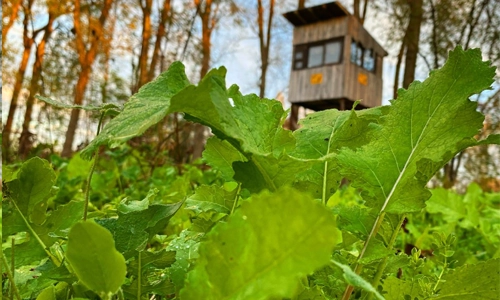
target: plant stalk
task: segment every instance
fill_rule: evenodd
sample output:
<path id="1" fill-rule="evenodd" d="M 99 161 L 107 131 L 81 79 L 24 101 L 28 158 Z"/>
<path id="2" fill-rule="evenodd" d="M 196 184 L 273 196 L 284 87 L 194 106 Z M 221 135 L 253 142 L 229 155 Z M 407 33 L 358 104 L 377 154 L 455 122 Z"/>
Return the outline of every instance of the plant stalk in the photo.
<path id="1" fill-rule="evenodd" d="M 14 269 L 11 270 L 9 267 L 9 263 L 2 250 L 2 263 L 5 269 L 5 271 L 7 274 L 7 276 L 11 283 L 11 292 L 15 297 L 17 300 L 21 300 L 21 298 L 18 290 L 16 284 L 15 286 L 14 277 Z"/>
<path id="2" fill-rule="evenodd" d="M 377 217 L 371 231 L 368 236 L 366 241 L 360 254 L 357 259 L 357 263 L 355 269 L 354 267 L 354 272 L 359 275 L 360 274 L 362 269 L 362 265 L 359 262 L 360 259 L 362 259 L 371 240 L 377 235 L 378 231 L 380 228 L 385 216 L 385 211 L 382 211 Z M 342 298 L 342 300 L 348 300 L 354 289 L 353 285 L 348 284 Z"/>
<path id="3" fill-rule="evenodd" d="M 377 269 L 377 272 L 372 282 L 372 287 L 376 288 L 382 276 L 387 264 L 388 259 L 387 255 L 380 263 Z M 391 238 L 387 247 L 388 249 L 392 250 L 393 246 L 398 235 L 402 225 L 406 217 L 406 214 L 403 214 L 399 221 L 397 226 L 393 232 L 391 236 Z M 372 300 L 373 294 L 369 294 L 368 299 L 368 300 Z"/>
<path id="4" fill-rule="evenodd" d="M 11 199 L 12 204 L 13 204 L 21 217 L 25 223 L 30 233 L 37 241 L 55 265 L 58 267 L 61 265 L 61 261 L 48 250 L 48 248 L 40 238 L 37 233 L 36 233 L 20 210 L 14 200 Z"/>
<path id="5" fill-rule="evenodd" d="M 233 203 L 233 204 L 230 214 L 233 214 L 234 211 L 237 206 L 237 204 L 239 199 L 241 188 L 241 183 L 238 183 L 237 191 L 235 199 Z"/>
<path id="6" fill-rule="evenodd" d="M 435 294 L 438 286 L 441 281 L 441 279 L 447 267 L 447 258 L 445 255 L 442 271 L 441 271 L 437 281 L 432 290 L 433 294 Z M 445 251 L 447 250 L 445 247 Z"/>
<path id="7" fill-rule="evenodd" d="M 99 150 L 98 148 L 94 154 L 93 160 L 89 174 L 87 180 L 85 194 L 85 202 L 84 207 L 83 220 L 86 221 L 87 219 L 89 200 L 90 202 L 90 192 L 91 182 L 92 178 L 98 158 L 98 154 Z M 97 129 L 97 133 L 96 136 L 98 136 L 100 132 L 100 130 L 104 116 L 104 112 L 102 112 L 100 117 Z"/>
<path id="8" fill-rule="evenodd" d="M 142 262 L 141 261 L 142 251 L 140 251 L 138 255 L 138 275 L 137 296 L 137 300 L 141 300 L 141 296 L 142 278 L 142 270 L 141 266 Z"/>

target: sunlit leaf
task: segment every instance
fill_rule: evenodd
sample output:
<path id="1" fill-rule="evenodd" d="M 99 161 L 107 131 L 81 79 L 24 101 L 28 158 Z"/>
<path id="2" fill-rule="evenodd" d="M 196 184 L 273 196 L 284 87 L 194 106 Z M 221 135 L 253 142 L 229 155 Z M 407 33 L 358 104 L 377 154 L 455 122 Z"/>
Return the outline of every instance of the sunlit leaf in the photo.
<path id="1" fill-rule="evenodd" d="M 273 194 L 265 193 L 254 196 L 243 204 L 225 223 L 220 223 L 211 230 L 206 239 L 200 246 L 200 256 L 193 271 L 189 273 L 185 287 L 181 292 L 181 299 L 267 299 L 271 297 L 291 297 L 299 279 L 320 267 L 328 263 L 333 248 L 338 241 L 334 233 L 335 225 L 333 215 L 323 206 L 307 195 L 292 189 L 284 188 Z"/>
<path id="2" fill-rule="evenodd" d="M 90 289 L 102 297 L 107 297 L 117 292 L 120 287 L 124 282 L 126 273 L 126 266 L 124 257 L 115 249 L 114 241 L 110 232 L 101 226 L 91 221 L 82 221 L 74 225 L 69 232 L 66 254 L 66 258 L 81 282 Z"/>

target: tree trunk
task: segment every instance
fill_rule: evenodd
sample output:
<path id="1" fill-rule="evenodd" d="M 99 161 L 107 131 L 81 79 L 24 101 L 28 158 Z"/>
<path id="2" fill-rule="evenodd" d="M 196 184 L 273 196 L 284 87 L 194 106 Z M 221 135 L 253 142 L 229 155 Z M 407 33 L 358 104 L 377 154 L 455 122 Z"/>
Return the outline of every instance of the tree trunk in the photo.
<path id="1" fill-rule="evenodd" d="M 24 159 L 28 154 L 32 146 L 32 142 L 30 138 L 33 135 L 29 132 L 29 128 L 32 117 L 32 113 L 35 96 L 38 92 L 40 87 L 40 82 L 42 75 L 42 67 L 45 51 L 45 47 L 49 40 L 52 32 L 53 31 L 52 26 L 55 16 L 52 12 L 49 12 L 48 21 L 42 41 L 38 45 L 36 49 L 36 59 L 33 68 L 29 94 L 26 105 L 26 109 L 23 122 L 21 135 L 19 141 L 19 156 Z"/>
<path id="2" fill-rule="evenodd" d="M 369 0 L 365 0 L 364 2 L 363 9 L 360 21 L 362 25 L 363 25 L 366 18 L 368 4 Z"/>
<path id="3" fill-rule="evenodd" d="M 361 20 L 360 11 L 360 0 L 354 0 L 353 3 L 353 7 L 354 17 L 359 20 Z"/>
<path id="4" fill-rule="evenodd" d="M 65 157 L 69 157 L 72 153 L 72 149 L 74 138 L 78 123 L 80 110 L 78 109 L 72 109 L 70 120 L 66 134 L 65 141 L 61 155 L 61 156 Z M 86 66 L 82 66 L 82 69 L 79 75 L 75 90 L 74 105 L 82 105 L 83 103 L 84 96 L 91 72 L 91 64 Z"/>
<path id="5" fill-rule="evenodd" d="M 258 33 L 260 46 L 261 62 L 261 75 L 259 85 L 259 96 L 263 99 L 265 95 L 266 83 L 266 79 L 267 71 L 269 63 L 269 55 L 271 36 L 271 31 L 272 23 L 274 12 L 274 0 L 270 0 L 269 5 L 269 11 L 266 36 L 264 33 L 264 8 L 261 0 L 257 0 L 258 10 L 258 16 L 257 20 L 258 26 Z"/>
<path id="6" fill-rule="evenodd" d="M 105 0 L 99 19 L 92 29 L 92 35 L 88 50 L 85 42 L 83 38 L 84 34 L 80 17 L 80 0 L 74 1 L 75 5 L 73 15 L 74 19 L 75 39 L 79 62 L 81 69 L 75 89 L 74 105 L 82 105 L 86 88 L 91 72 L 91 68 L 97 54 L 98 47 L 104 39 L 104 26 L 108 16 L 113 0 Z M 61 156 L 68 157 L 72 155 L 72 147 L 79 118 L 79 110 L 73 108 L 71 115 Z"/>
<path id="7" fill-rule="evenodd" d="M 4 48 L 4 44 L 7 34 L 11 27 L 14 23 L 17 18 L 18 12 L 21 5 L 22 0 L 18 0 L 14 1 L 11 1 L 11 12 L 6 23 L 3 25 L 2 32 L 2 52 L 5 52 L 3 48 Z"/>
<path id="8" fill-rule="evenodd" d="M 393 88 L 393 99 L 397 99 L 397 94 L 399 87 L 399 79 L 401 67 L 403 56 L 406 46 L 406 35 L 405 35 L 402 40 L 400 50 L 398 54 L 396 66 L 395 76 Z"/>
<path id="9" fill-rule="evenodd" d="M 160 21 L 158 29 L 156 36 L 155 44 L 150 65 L 149 70 L 148 81 L 153 80 L 156 74 L 156 68 L 159 62 L 161 46 L 163 40 L 167 31 L 166 28 L 167 21 L 169 21 L 171 14 L 171 0 L 164 0 L 163 5 L 163 9 L 161 10 Z"/>
<path id="10" fill-rule="evenodd" d="M 141 50 L 138 65 L 139 78 L 138 79 L 137 84 L 133 92 L 137 92 L 141 86 L 148 82 L 148 60 L 149 48 L 151 36 L 151 20 L 152 0 L 145 0 L 144 6 L 141 0 L 139 0 L 143 14 L 142 41 L 141 46 Z"/>
<path id="11" fill-rule="evenodd" d="M 33 0 L 29 0 L 27 7 L 24 8 L 23 33 L 23 43 L 24 49 L 22 57 L 16 77 L 14 85 L 12 99 L 9 108 L 8 116 L 3 130 L 2 139 L 3 154 L 5 158 L 9 159 L 11 135 L 12 127 L 15 113 L 17 109 L 19 95 L 21 91 L 27 66 L 30 56 L 32 46 L 38 32 L 33 32 L 31 37 L 29 37 L 29 24 Z"/>
<path id="12" fill-rule="evenodd" d="M 406 34 L 406 46 L 405 67 L 403 81 L 403 87 L 407 88 L 414 80 L 417 58 L 419 50 L 420 29 L 423 17 L 423 11 L 422 7 L 423 3 L 423 0 L 408 0 L 410 8 L 410 18 Z"/>
<path id="13" fill-rule="evenodd" d="M 204 9 L 199 9 L 199 13 L 202 23 L 202 55 L 200 75 L 200 81 L 208 72 L 210 67 L 211 51 L 211 35 L 213 27 L 211 23 L 215 19 L 211 16 L 212 6 L 212 0 L 206 0 L 205 3 Z M 194 0 L 200 5 L 201 5 L 200 0 Z"/>
<path id="14" fill-rule="evenodd" d="M 306 0 L 298 0 L 298 9 L 303 9 L 305 8 L 305 4 Z"/>
<path id="15" fill-rule="evenodd" d="M 439 49 L 437 39 L 437 23 L 436 8 L 433 0 L 430 0 L 429 2 L 431 9 L 432 32 L 431 38 L 431 49 L 434 53 L 433 67 L 434 69 L 438 69 L 439 65 Z"/>

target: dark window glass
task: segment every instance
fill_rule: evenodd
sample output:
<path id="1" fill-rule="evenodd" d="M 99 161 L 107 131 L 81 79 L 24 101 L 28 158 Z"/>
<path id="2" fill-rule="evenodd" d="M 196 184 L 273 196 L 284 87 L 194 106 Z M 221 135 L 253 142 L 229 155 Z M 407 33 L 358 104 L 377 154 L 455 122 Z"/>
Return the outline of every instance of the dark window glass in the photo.
<path id="1" fill-rule="evenodd" d="M 359 44 L 357 45 L 356 60 L 356 64 L 360 66 L 364 65 L 363 64 L 363 54 L 364 50 L 362 46 Z"/>
<path id="2" fill-rule="evenodd" d="M 329 40 L 308 44 L 298 45 L 294 47 L 293 60 L 292 66 L 294 70 L 297 70 L 305 68 L 309 68 L 332 64 L 340 63 L 343 55 L 343 39 L 337 39 L 335 40 Z"/>
<path id="3" fill-rule="evenodd" d="M 323 45 L 318 45 L 320 46 L 313 46 L 309 48 L 308 55 L 308 62 L 307 67 L 312 67 L 319 66 L 323 64 L 323 53 L 324 49 Z"/>
<path id="4" fill-rule="evenodd" d="M 295 47 L 294 57 L 293 68 L 296 69 L 300 69 L 305 68 L 305 63 L 307 47 L 308 46 L 302 45 Z"/>
<path id="5" fill-rule="evenodd" d="M 351 44 L 350 59 L 350 60 L 352 63 L 356 63 L 357 53 L 357 43 L 353 40 Z"/>
<path id="6" fill-rule="evenodd" d="M 374 71 L 375 64 L 375 60 L 373 50 L 371 49 L 366 49 L 364 53 L 363 64 L 363 68 L 364 68 L 369 71 Z"/>
<path id="7" fill-rule="evenodd" d="M 333 41 L 335 42 L 330 42 L 325 45 L 325 59 L 324 63 L 326 64 L 335 63 L 339 63 L 340 61 L 342 49 L 342 45 L 341 41 Z"/>

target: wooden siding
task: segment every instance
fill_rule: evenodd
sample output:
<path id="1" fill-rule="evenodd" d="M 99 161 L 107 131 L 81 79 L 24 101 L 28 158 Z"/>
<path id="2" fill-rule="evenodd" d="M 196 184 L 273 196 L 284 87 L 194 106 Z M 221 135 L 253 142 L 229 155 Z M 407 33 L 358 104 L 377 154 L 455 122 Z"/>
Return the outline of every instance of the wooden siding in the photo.
<path id="1" fill-rule="evenodd" d="M 327 107 L 327 106 L 338 107 L 342 99 L 348 100 L 345 107 L 350 108 L 354 100 L 362 100 L 361 105 L 365 107 L 372 107 L 381 105 L 382 95 L 382 80 L 383 58 L 387 53 L 352 15 L 302 26 L 294 27 L 293 45 L 298 45 L 316 42 L 344 36 L 342 63 L 338 64 L 298 70 L 292 70 L 290 78 L 289 91 L 289 102 L 314 108 Z M 365 49 L 373 49 L 376 54 L 376 60 L 375 73 L 370 72 L 355 64 L 350 62 L 350 49 L 352 39 L 360 42 Z M 311 77 L 315 74 L 322 74 L 322 84 L 311 84 Z M 365 77 L 367 85 L 362 84 L 359 79 L 360 74 Z"/>
<path id="2" fill-rule="evenodd" d="M 294 28 L 293 41 L 293 45 L 315 42 L 328 39 L 345 36 L 348 32 L 348 17 L 346 16 L 325 21 L 306 25 L 297 27 Z"/>
<path id="3" fill-rule="evenodd" d="M 345 69 L 345 82 L 343 99 L 344 98 L 354 101 L 357 100 L 362 100 L 361 104 L 366 107 L 380 106 L 382 98 L 382 78 L 371 72 L 367 71 L 361 67 L 355 64 L 348 62 Z M 360 74 L 366 76 L 367 80 L 367 85 L 362 84 L 358 79 Z"/>
<path id="4" fill-rule="evenodd" d="M 292 72 L 290 77 L 289 92 L 289 101 L 293 103 L 332 99 L 343 97 L 344 92 L 343 90 L 345 85 L 344 66 L 343 64 L 338 64 L 336 65 L 332 65 L 300 70 Z M 311 84 L 311 76 L 318 73 L 322 74 L 322 83 L 318 84 Z"/>

